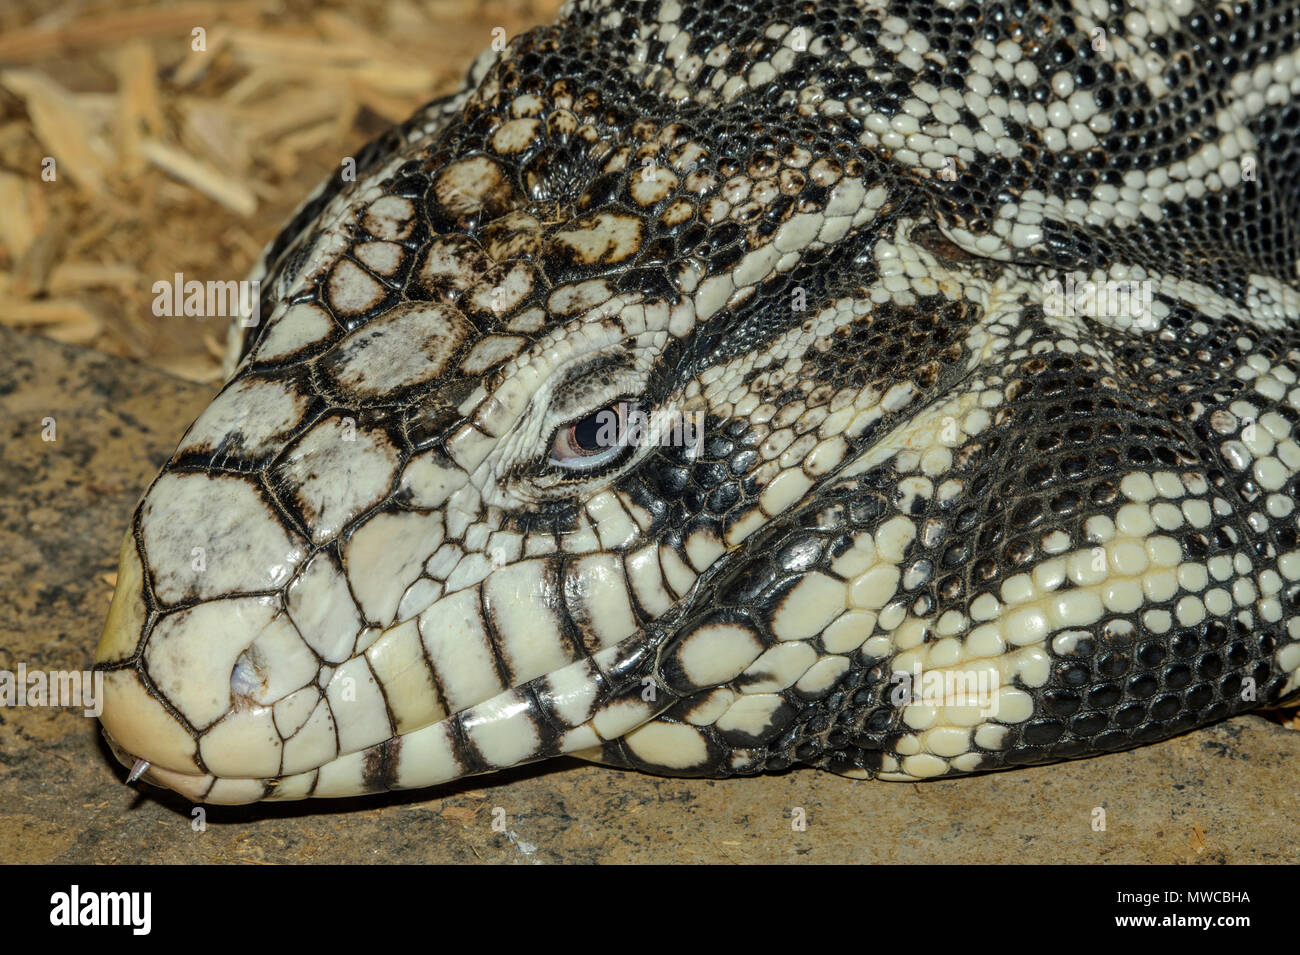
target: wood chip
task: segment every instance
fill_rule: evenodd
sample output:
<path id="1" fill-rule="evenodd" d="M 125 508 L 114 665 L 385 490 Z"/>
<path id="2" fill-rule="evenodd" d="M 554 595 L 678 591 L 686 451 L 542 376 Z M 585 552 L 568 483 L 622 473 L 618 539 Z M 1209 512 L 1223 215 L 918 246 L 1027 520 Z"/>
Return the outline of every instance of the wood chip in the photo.
<path id="1" fill-rule="evenodd" d="M 219 363 L 224 361 L 226 350 L 226 346 L 223 340 L 219 339 L 215 334 L 205 332 L 202 337 L 202 343 L 209 356 Z"/>
<path id="2" fill-rule="evenodd" d="M 149 6 L 80 18 L 54 28 L 37 26 L 9 31 L 0 38 L 0 62 L 19 63 L 39 62 L 63 52 L 115 46 L 133 40 L 177 34 L 187 37 L 193 27 L 223 21 L 249 22 L 255 19 L 267 5 L 261 2 L 224 2 L 175 3 L 162 6 Z"/>
<path id="3" fill-rule="evenodd" d="M 330 120 L 283 137 L 272 152 L 272 162 L 275 168 L 283 174 L 288 174 L 301 164 L 301 155 L 319 150 L 328 150 L 337 144 L 338 138 L 337 124 Z M 349 108 L 356 110 L 356 102 L 347 96 L 346 103 Z"/>
<path id="4" fill-rule="evenodd" d="M 0 209 L 4 209 L 4 215 L 0 217 L 0 246 L 7 250 L 11 259 L 17 260 L 23 257 L 30 247 L 37 234 L 43 230 L 48 219 L 48 210 L 38 182 L 20 177 L 0 169 Z"/>
<path id="5" fill-rule="evenodd" d="M 39 301 L 15 300 L 0 300 L 0 324 L 8 326 L 45 326 L 83 319 L 87 311 L 81 303 L 74 301 L 43 300 Z"/>
<path id="6" fill-rule="evenodd" d="M 213 163 L 237 178 L 247 181 L 253 164 L 252 145 L 256 140 L 253 131 L 222 102 L 208 99 L 188 98 L 182 102 L 185 116 L 182 134 L 183 141 L 190 150 L 210 157 Z"/>
<path id="7" fill-rule="evenodd" d="M 0 83 L 24 101 L 36 135 L 54 159 L 54 182 L 65 174 L 92 195 L 97 197 L 105 192 L 105 173 L 115 158 L 102 142 L 93 142 L 89 135 L 93 124 L 74 96 L 57 83 L 43 74 L 32 71 L 8 70 L 0 74 Z"/>
<path id="8" fill-rule="evenodd" d="M 181 379 L 201 384 L 208 384 L 221 381 L 221 364 L 202 354 L 160 359 L 154 362 L 154 366 L 165 372 Z"/>
<path id="9" fill-rule="evenodd" d="M 118 263 L 98 263 L 82 261 L 65 261 L 55 266 L 50 273 L 47 288 L 51 295 L 96 288 L 116 288 L 126 290 L 143 287 L 143 278 L 133 265 Z"/>
<path id="10" fill-rule="evenodd" d="M 146 135 L 155 137 L 163 134 L 165 127 L 157 78 L 157 64 L 151 48 L 142 41 L 137 40 L 122 48 L 114 60 L 119 87 L 118 146 L 123 162 L 123 172 L 129 178 L 137 176 L 144 170 L 145 162 L 139 151 L 140 139 Z"/>
<path id="11" fill-rule="evenodd" d="M 0 301 L 0 324 L 17 327 L 25 326 L 38 327 L 48 336 L 69 344 L 87 344 L 99 334 L 103 326 L 102 320 L 83 303 L 75 300 L 7 301 Z"/>
<path id="12" fill-rule="evenodd" d="M 153 139 L 144 139 L 140 144 L 141 154 L 159 168 L 203 193 L 227 208 L 243 216 L 250 216 L 257 210 L 257 197 L 244 183 L 229 176 L 210 164 L 178 148 Z"/>
<path id="13" fill-rule="evenodd" d="M 208 31 L 204 48 L 196 51 L 192 45 L 186 58 L 173 74 L 172 81 L 178 88 L 186 88 L 196 83 L 206 74 L 221 52 L 228 46 L 231 29 L 223 24 L 214 27 Z"/>
<path id="14" fill-rule="evenodd" d="M 41 231 L 35 238 L 22 257 L 15 262 L 12 269 L 10 291 L 17 296 L 36 296 L 45 292 L 50 274 L 57 262 L 61 252 L 61 236 L 57 229 L 52 226 Z"/>
<path id="15" fill-rule="evenodd" d="M 327 40 L 304 33 L 299 29 L 287 30 L 233 30 L 229 43 L 239 59 L 249 64 L 272 63 L 286 67 L 297 65 L 362 67 L 368 63 L 368 54 L 365 43 L 347 40 Z"/>
<path id="16" fill-rule="evenodd" d="M 381 91 L 363 82 L 355 82 L 352 86 L 352 91 L 358 102 L 374 113 L 393 123 L 403 121 L 396 117 L 409 116 L 412 111 L 410 99 L 404 96 L 395 96 Z"/>
<path id="17" fill-rule="evenodd" d="M 449 806 L 442 809 L 440 813 L 441 817 L 466 829 L 475 821 L 479 810 L 470 807 L 456 806 Z"/>
<path id="18" fill-rule="evenodd" d="M 327 85 L 313 88 L 293 87 L 274 97 L 231 110 L 232 115 L 252 141 L 274 141 L 287 132 L 337 116 L 340 100 L 346 98 L 345 88 Z"/>

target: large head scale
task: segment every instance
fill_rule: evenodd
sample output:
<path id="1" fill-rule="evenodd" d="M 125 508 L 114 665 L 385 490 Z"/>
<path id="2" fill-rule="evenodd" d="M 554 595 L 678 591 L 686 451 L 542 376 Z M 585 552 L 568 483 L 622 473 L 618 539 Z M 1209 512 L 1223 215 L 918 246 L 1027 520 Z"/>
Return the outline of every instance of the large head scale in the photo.
<path id="1" fill-rule="evenodd" d="M 844 4 L 756 3 L 727 21 L 668 0 L 620 10 L 578 3 L 558 27 L 533 31 L 475 69 L 466 92 L 436 104 L 359 158 L 356 182 L 328 182 L 267 253 L 261 324 L 240 340 L 238 368 L 143 498 L 124 545 L 117 593 L 97 658 L 108 679 L 103 725 L 124 761 L 148 761 L 148 779 L 208 802 L 237 802 L 422 786 L 566 752 L 664 772 L 725 775 L 810 762 L 862 777 L 922 778 L 1141 743 L 1240 708 L 1227 684 L 1186 681 L 1140 650 L 1174 610 L 1211 656 L 1237 646 L 1265 696 L 1281 694 L 1300 651 L 1266 645 L 1200 593 L 1222 558 L 1242 581 L 1265 570 L 1232 563 L 1232 543 L 1201 530 L 1245 521 L 1215 499 L 1222 480 L 1197 422 L 1233 399 L 1192 342 L 1177 341 L 1193 390 L 1174 413 L 1125 347 L 1141 329 L 1053 315 L 1043 274 L 1111 265 L 1184 274 L 1198 247 L 1117 233 L 1123 214 L 1066 228 L 1067 200 L 1101 216 L 1105 182 L 1054 147 L 1056 129 L 1034 125 L 1062 91 L 1011 65 L 995 81 L 1031 93 L 999 95 L 981 63 L 1050 63 L 1063 43 L 1083 51 L 1088 24 L 1044 21 L 1029 32 L 998 18 L 926 5 L 917 22 Z M 890 673 L 924 669 L 988 677 L 967 699 L 891 701 Z M 1208 279 L 1216 316 L 1246 335 L 1228 288 L 1238 271 L 1277 276 L 1294 264 L 1246 253 Z M 1151 690 L 1079 702 L 1088 687 L 1109 685 L 1116 647 L 1132 647 L 1124 665 L 1157 673 Z M 1286 330 L 1253 328 L 1253 346 L 1295 381 Z M 1268 433 L 1289 441 L 1291 419 L 1274 413 Z M 1156 318 L 1178 307 L 1172 279 Z M 976 36 L 981 66 L 964 71 Z"/>

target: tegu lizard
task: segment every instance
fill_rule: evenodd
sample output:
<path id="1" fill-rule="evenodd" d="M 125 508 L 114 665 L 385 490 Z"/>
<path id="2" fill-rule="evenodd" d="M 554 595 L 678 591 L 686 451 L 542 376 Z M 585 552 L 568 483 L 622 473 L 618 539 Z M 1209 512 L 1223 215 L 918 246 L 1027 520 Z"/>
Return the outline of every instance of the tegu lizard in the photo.
<path id="1" fill-rule="evenodd" d="M 563 754 L 656 773 L 723 777 L 809 765 L 861 779 L 921 780 L 1087 756 L 1150 743 L 1291 695 L 1300 683 L 1300 545 L 1295 505 L 1300 456 L 1300 10 L 1293 1 L 1207 5 L 1185 0 L 746 0 L 724 4 L 574 0 L 558 19 L 480 57 L 460 93 L 436 101 L 353 157 L 356 176 L 332 176 L 301 207 L 258 265 L 260 321 L 235 325 L 229 379 L 143 496 L 122 546 L 117 590 L 96 658 L 107 684 L 102 727 L 135 776 L 212 804 L 332 796 L 427 786 Z"/>

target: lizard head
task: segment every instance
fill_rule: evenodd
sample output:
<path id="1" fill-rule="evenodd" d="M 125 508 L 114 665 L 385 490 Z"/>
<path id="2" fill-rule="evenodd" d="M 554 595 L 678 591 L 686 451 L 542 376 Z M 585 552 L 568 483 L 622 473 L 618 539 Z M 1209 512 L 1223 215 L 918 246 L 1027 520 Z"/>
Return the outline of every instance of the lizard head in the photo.
<path id="1" fill-rule="evenodd" d="M 117 592 L 97 657 L 109 681 L 103 723 L 123 759 L 149 762 L 148 779 L 214 802 L 423 785 L 567 751 L 702 772 L 724 754 L 685 722 L 629 736 L 679 698 L 739 676 L 772 642 L 736 613 L 721 613 L 684 653 L 662 655 L 679 616 L 698 618 L 700 580 L 846 458 L 842 429 L 867 408 L 857 383 L 827 381 L 810 400 L 789 358 L 828 334 L 814 319 L 862 283 L 847 267 L 890 204 L 874 163 L 813 117 L 779 127 L 752 118 L 751 91 L 718 99 L 726 118 L 674 107 L 663 90 L 616 89 L 570 73 L 547 77 L 528 66 L 537 57 L 591 55 L 582 35 L 544 29 L 519 40 L 429 138 L 368 162 L 355 183 L 334 182 L 312 205 L 316 218 L 275 255 L 262 289 L 264 322 L 245 331 L 234 376 L 189 430 L 140 503 L 123 547 Z"/>
<path id="2" fill-rule="evenodd" d="M 911 779 L 994 767 L 1014 748 L 1031 761 L 1076 755 L 1111 725 L 1111 749 L 1227 700 L 1172 681 L 1126 725 L 1122 699 L 1090 702 L 1089 726 L 1061 719 L 1110 646 L 1141 645 L 1186 577 L 1183 537 L 1216 520 L 1209 504 L 1157 505 L 1206 497 L 1213 477 L 1187 437 L 1144 397 L 1141 369 L 1111 357 L 1126 331 L 1047 316 L 1037 269 L 1076 267 L 1089 247 L 998 191 L 1031 181 L 1029 157 L 999 120 L 973 139 L 938 82 L 904 103 L 884 64 L 908 63 L 913 77 L 946 61 L 898 18 L 741 11 L 727 27 L 667 0 L 643 24 L 595 5 L 576 5 L 560 27 L 532 31 L 474 69 L 469 87 L 357 156 L 355 179 L 332 178 L 265 256 L 260 322 L 241 331 L 232 378 L 186 434 L 134 513 L 97 662 L 107 678 L 103 726 L 120 759 L 197 801 L 242 802 L 420 787 L 566 753 L 658 772 L 723 775 L 812 763 L 852 775 Z M 987 694 L 963 701 L 891 702 L 889 674 L 924 668 L 987 675 Z M 948 122 L 948 138 L 917 132 L 914 103 Z M 1199 603 L 1202 647 L 1232 639 Z"/>

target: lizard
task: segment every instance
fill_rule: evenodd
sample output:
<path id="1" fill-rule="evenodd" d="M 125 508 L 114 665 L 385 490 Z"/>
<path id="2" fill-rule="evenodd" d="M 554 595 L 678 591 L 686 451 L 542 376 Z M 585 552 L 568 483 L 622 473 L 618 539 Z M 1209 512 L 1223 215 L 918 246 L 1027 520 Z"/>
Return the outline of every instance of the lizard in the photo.
<path id="1" fill-rule="evenodd" d="M 1210 5 L 1186 0 L 571 0 L 558 19 L 479 57 L 462 87 L 372 143 L 304 202 L 257 266 L 260 320 L 232 327 L 229 379 L 145 492 L 123 541 L 116 590 L 95 659 L 105 681 L 102 729 L 131 776 L 217 805 L 423 788 L 564 754 L 664 775 L 727 777 L 811 766 L 859 779 L 922 781 L 1096 755 L 1147 744 L 1292 696 L 1300 685 L 1300 543 L 1295 509 L 1300 423 L 1300 7 L 1289 0 Z"/>

